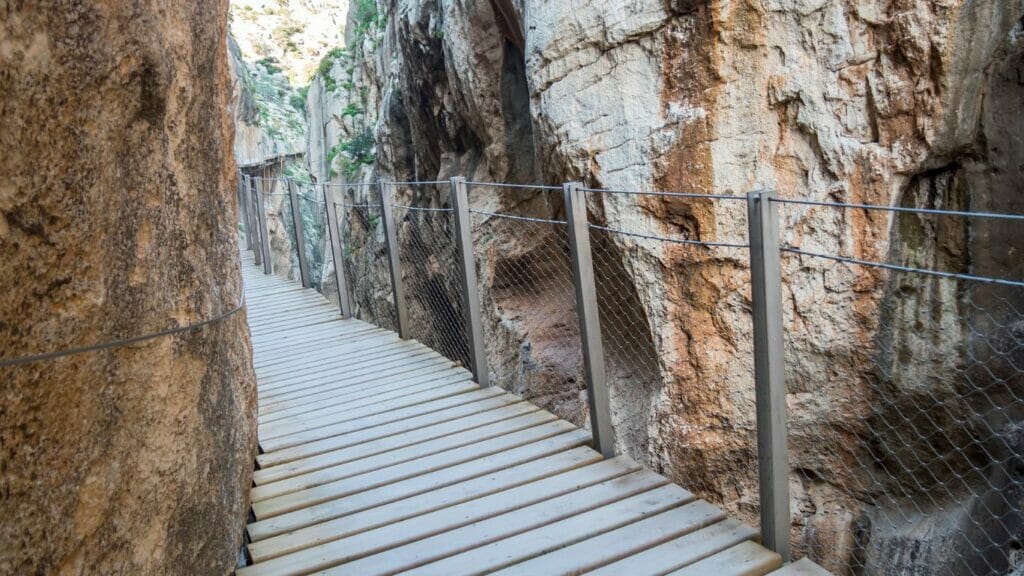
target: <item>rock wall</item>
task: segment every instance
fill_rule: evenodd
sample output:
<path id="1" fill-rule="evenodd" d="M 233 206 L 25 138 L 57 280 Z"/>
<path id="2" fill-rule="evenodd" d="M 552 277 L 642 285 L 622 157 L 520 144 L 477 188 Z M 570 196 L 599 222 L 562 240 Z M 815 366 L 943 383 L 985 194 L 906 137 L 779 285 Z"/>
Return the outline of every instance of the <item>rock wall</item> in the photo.
<path id="1" fill-rule="evenodd" d="M 375 178 L 434 180 L 459 175 L 482 181 L 558 184 L 572 179 L 608 189 L 685 191 L 737 195 L 765 186 L 789 198 L 1022 213 L 1021 121 L 1024 4 L 1019 1 L 819 0 L 718 2 L 645 0 L 554 2 L 531 0 L 390 0 L 377 3 L 373 19 L 352 7 L 345 51 L 310 87 L 310 155 L 322 178 L 355 183 Z M 1019 428 L 1022 415 L 969 426 L 964 434 L 939 443 L 927 412 L 955 402 L 966 384 L 1021 386 L 1019 369 L 1007 368 L 1006 377 L 963 373 L 985 342 L 1001 338 L 995 326 L 1017 321 L 1024 297 L 1015 289 L 999 290 L 916 276 L 895 278 L 872 270 L 788 255 L 784 258 L 787 377 L 791 425 L 793 537 L 799 555 L 809 554 L 836 572 L 895 574 L 984 573 L 983 565 L 1009 569 L 1011 543 L 1022 538 L 1018 512 L 994 533 L 970 528 L 971 516 L 984 504 L 990 482 L 973 476 L 965 489 L 955 444 L 978 446 Z M 754 522 L 757 502 L 749 283 L 746 251 L 675 246 L 618 236 L 594 235 L 605 330 L 617 440 L 620 450 Z M 483 218 L 475 223 L 492 366 L 515 375 L 505 383 L 573 421 L 585 420 L 578 360 L 572 356 L 572 286 L 549 281 L 559 273 L 557 232 Z M 785 243 L 816 252 L 1021 279 L 1023 238 L 1004 222 L 945 222 L 883 213 L 789 205 L 780 208 Z M 709 241 L 746 242 L 746 203 L 594 194 L 589 198 L 592 221 L 628 231 Z M 477 188 L 470 199 L 476 208 L 547 218 L 563 215 L 559 193 Z M 932 468 L 901 467 L 881 480 L 871 442 L 885 441 L 891 450 L 910 437 L 904 457 L 939 451 Z M 434 206 L 448 203 L 445 187 L 399 188 L 398 202 Z M 364 163 L 349 154 L 365 126 L 375 138 Z M 351 187 L 346 194 L 354 202 L 375 200 L 372 188 Z M 969 327 L 987 313 L 998 318 L 981 337 Z M 952 388 L 927 377 L 935 369 L 962 381 Z M 381 294 L 379 273 L 369 277 L 359 294 Z M 886 439 L 873 432 L 887 422 L 900 422 Z M 981 405 L 967 406 L 973 420 L 989 418 Z M 923 506 L 919 478 L 935 489 Z M 361 116 L 344 113 L 360 101 Z M 1021 509 L 1012 493 L 1003 505 Z"/>
<path id="2" fill-rule="evenodd" d="M 5 151 L 0 160 L 0 345 L 4 358 L 46 352 L 141 335 L 211 318 L 234 308 L 241 296 L 231 121 L 226 113 L 230 92 L 227 52 L 227 0 L 93 1 L 68 3 L 0 2 L 0 145 Z M 0 370 L 0 574 L 226 574 L 232 572 L 242 540 L 256 441 L 255 386 L 244 310 L 214 324 L 182 335 Z"/>

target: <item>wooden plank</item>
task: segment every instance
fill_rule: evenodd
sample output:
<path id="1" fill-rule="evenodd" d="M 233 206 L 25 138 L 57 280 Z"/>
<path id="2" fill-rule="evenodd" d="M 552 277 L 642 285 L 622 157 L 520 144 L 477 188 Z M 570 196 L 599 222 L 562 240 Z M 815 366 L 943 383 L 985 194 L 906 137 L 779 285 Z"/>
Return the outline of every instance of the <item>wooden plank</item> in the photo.
<path id="1" fill-rule="evenodd" d="M 263 363 L 256 370 L 261 377 L 271 378 L 287 372 L 343 362 L 365 362 L 371 358 L 413 349 L 412 343 L 400 341 L 393 333 L 383 332 L 375 335 L 366 335 L 353 342 L 335 341 L 322 341 L 318 344 L 305 346 L 301 348 L 282 351 L 274 355 L 272 363 Z M 398 346 L 403 343 L 407 346 Z"/>
<path id="2" fill-rule="evenodd" d="M 276 406 L 283 402 L 298 402 L 326 392 L 337 392 L 371 386 L 380 383 L 400 381 L 409 382 L 418 381 L 427 378 L 438 378 L 453 374 L 466 373 L 464 369 L 452 366 L 450 362 L 437 360 L 431 361 L 425 359 L 422 363 L 403 366 L 390 371 L 366 372 L 361 371 L 348 377 L 326 378 L 315 386 L 276 393 L 272 397 L 273 402 L 268 400 L 267 407 Z"/>
<path id="3" fill-rule="evenodd" d="M 301 462 L 307 469 L 293 463 L 261 472 L 257 486 L 307 474 L 391 450 L 465 431 L 535 412 L 540 412 L 539 408 L 529 403 L 520 402 L 497 409 L 471 414 L 466 417 L 443 421 L 402 433 L 360 443 L 311 458 Z M 276 470 L 271 475 L 270 470 Z"/>
<path id="4" fill-rule="evenodd" d="M 261 389 L 260 393 L 269 397 L 266 402 L 260 404 L 261 414 L 277 412 L 308 404 L 310 400 L 335 397 L 362 389 L 368 389 L 378 385 L 397 382 L 422 382 L 427 380 L 441 378 L 448 375 L 467 373 L 462 368 L 454 367 L 449 363 L 437 362 L 422 370 L 414 370 L 407 373 L 399 373 L 392 375 L 354 375 L 350 378 L 339 376 L 322 384 L 307 388 L 291 389 L 291 392 L 280 392 L 274 395 Z"/>
<path id="5" fill-rule="evenodd" d="M 570 431 L 574 428 L 563 421 L 554 421 L 488 440 L 400 463 L 393 466 L 346 478 L 290 494 L 253 503 L 252 509 L 257 519 L 266 518 L 348 495 L 360 491 L 378 487 L 401 480 L 513 448 Z"/>
<path id="6" fill-rule="evenodd" d="M 396 447 L 392 449 L 349 461 L 343 466 L 332 467 L 275 482 L 253 487 L 251 491 L 251 500 L 256 502 L 306 490 L 368 472 L 441 453 L 502 436 L 509 435 L 553 421 L 556 417 L 544 411 L 535 410 L 515 417 L 486 424 L 479 427 Z"/>
<path id="7" fill-rule="evenodd" d="M 372 414 L 384 413 L 474 391 L 474 387 L 464 382 L 437 390 L 432 390 L 397 399 L 376 403 L 371 402 L 364 406 L 356 406 L 349 408 L 331 409 L 327 412 L 320 411 L 312 412 L 306 417 L 290 418 L 286 420 L 281 420 L 258 426 L 260 438 L 269 441 L 285 441 L 292 436 L 307 431 L 314 431 L 321 428 L 337 425 L 338 423 Z"/>
<path id="8" fill-rule="evenodd" d="M 705 576 L 711 574 L 718 576 L 761 576 L 774 570 L 782 565 L 782 560 L 780 555 L 767 549 L 756 543 L 747 541 L 676 571 L 670 573 L 670 576 Z"/>
<path id="9" fill-rule="evenodd" d="M 694 495 L 677 486 L 669 484 L 651 491 L 628 498 L 504 539 L 444 559 L 412 570 L 411 574 L 443 576 L 454 574 L 488 574 L 517 563 L 622 527 L 654 515 L 673 509 L 679 513 L 683 524 L 698 528 L 726 517 L 719 509 L 704 501 L 694 501 Z M 553 574 L 551 568 L 545 565 L 537 574 Z"/>
<path id="10" fill-rule="evenodd" d="M 605 503 L 651 490 L 665 484 L 657 476 L 637 471 L 637 465 L 627 459 L 615 459 L 595 463 L 487 496 L 359 533 L 254 565 L 256 569 L 238 574 L 297 574 L 326 569 L 355 561 L 353 565 L 343 567 L 346 574 L 394 573 L 414 567 L 415 558 L 422 554 L 428 559 L 449 550 L 485 544 L 504 535 L 517 533 L 533 525 L 547 524 L 548 520 L 567 517 L 577 510 L 585 510 Z"/>
<path id="11" fill-rule="evenodd" d="M 306 457 L 296 456 L 296 454 L 326 454 L 340 449 L 433 425 L 479 413 L 484 414 L 488 411 L 519 402 L 518 398 L 508 394 L 500 394 L 473 403 L 460 405 L 448 409 L 378 425 L 370 425 L 362 427 L 349 433 L 306 444 L 257 456 L 261 469 L 256 471 L 254 479 L 257 484 L 280 479 L 291 475 L 320 469 L 318 455 Z"/>
<path id="12" fill-rule="evenodd" d="M 364 351 L 375 352 L 400 342 L 395 334 L 381 330 L 370 332 L 362 332 L 357 335 L 345 338 L 328 336 L 315 343 L 307 343 L 292 342 L 271 352 L 257 350 L 255 355 L 257 360 L 254 364 L 258 370 L 271 372 L 277 369 L 282 369 L 292 366 L 301 366 L 303 362 L 315 358 L 327 360 L 342 359 L 352 360 Z"/>
<path id="13" fill-rule="evenodd" d="M 385 380 L 362 386 L 332 390 L 289 402 L 274 405 L 260 411 L 261 421 L 271 421 L 275 418 L 280 418 L 302 414 L 314 408 L 350 403 L 372 397 L 382 400 L 418 392 L 460 382 L 468 377 L 463 370 L 451 370 L 432 374 L 420 379 L 401 380 Z M 265 414 L 266 420 L 262 419 Z"/>
<path id="14" fill-rule="evenodd" d="M 282 534 L 417 495 L 441 489 L 445 487 L 562 452 L 583 447 L 590 441 L 590 434 L 577 429 L 565 433 L 485 456 L 389 484 L 377 489 L 366 490 L 337 499 L 264 520 L 259 520 L 249 525 L 248 530 L 252 539 L 257 540 Z"/>
<path id="15" fill-rule="evenodd" d="M 254 344 L 253 351 L 258 361 L 278 359 L 289 352 L 302 351 L 311 347 L 316 348 L 322 345 L 332 345 L 358 341 L 375 335 L 382 336 L 395 333 L 373 326 L 345 326 L 352 321 L 340 320 L 336 326 L 325 332 L 310 331 L 292 334 L 282 337 L 275 337 L 266 342 Z"/>
<path id="16" fill-rule="evenodd" d="M 354 368 L 350 371 L 345 371 L 343 366 L 312 369 L 307 373 L 288 373 L 277 378 L 267 379 L 265 390 L 274 397 L 311 388 L 335 381 L 353 381 L 361 377 L 384 373 L 402 373 L 399 369 L 411 366 L 421 366 L 425 364 L 443 362 L 450 366 L 454 364 L 448 359 L 428 350 L 422 351 L 416 350 L 402 354 L 383 358 L 377 363 L 370 363 Z"/>
<path id="17" fill-rule="evenodd" d="M 665 479 L 652 473 L 639 471 L 594 485 L 570 489 L 558 497 L 537 501 L 530 494 L 538 488 L 529 485 L 489 497 L 505 504 L 510 511 L 426 538 L 411 543 L 402 524 L 380 529 L 383 534 L 372 531 L 355 537 L 369 540 L 373 548 L 363 549 L 353 545 L 353 538 L 331 544 L 349 543 L 345 556 L 358 558 L 326 570 L 324 574 L 384 574 L 410 570 L 419 566 L 548 524 L 638 494 L 648 492 L 665 484 Z M 548 482 L 592 468 L 621 460 L 614 459 L 544 480 Z M 515 492 L 515 497 L 538 503 L 522 507 L 513 499 L 501 500 L 501 496 Z M 467 506 L 484 502 L 489 499 L 471 501 Z M 372 555 L 359 558 L 362 554 L 371 551 Z M 309 549 L 314 552 L 324 547 Z M 394 533 L 393 539 L 385 537 Z M 285 560 L 295 555 L 281 557 Z M 400 546 L 395 544 L 409 542 Z"/>
<path id="18" fill-rule="evenodd" d="M 291 394 L 338 381 L 353 381 L 380 373 L 402 373 L 398 369 L 431 361 L 437 362 L 442 360 L 451 365 L 451 361 L 435 353 L 414 351 L 395 356 L 387 356 L 376 363 L 371 362 L 354 368 L 348 372 L 340 367 L 333 367 L 312 369 L 307 373 L 293 374 L 286 374 L 274 379 L 269 379 L 263 389 L 268 393 L 268 397 L 276 397 Z"/>
<path id="19" fill-rule="evenodd" d="M 600 455 L 585 446 L 568 451 L 558 453 L 539 459 L 501 469 L 495 472 L 401 499 L 396 501 L 266 539 L 254 538 L 255 542 L 249 545 L 249 551 L 255 561 L 259 562 L 379 527 L 490 495 L 601 461 Z"/>
<path id="20" fill-rule="evenodd" d="M 599 568 L 591 568 L 587 575 L 600 576 L 616 576 L 622 574 L 662 574 L 681 568 L 748 540 L 756 538 L 758 534 L 756 530 L 734 519 L 728 519 L 695 532 L 676 537 L 664 543 L 655 545 L 642 550 L 633 551 L 630 555 Z M 511 567 L 508 573 L 526 573 L 521 571 L 517 572 L 518 567 Z"/>
<path id="21" fill-rule="evenodd" d="M 403 421 L 410 418 L 429 414 L 460 406 L 474 404 L 482 400 L 505 394 L 499 390 L 480 390 L 395 411 L 373 414 L 314 430 L 291 435 L 278 441 L 260 442 L 265 451 L 275 454 L 265 454 L 270 465 L 279 464 L 303 457 L 312 456 L 326 451 L 322 443 L 316 441 L 344 435 L 366 428 Z M 286 451 L 282 449 L 295 447 L 295 449 Z"/>
<path id="22" fill-rule="evenodd" d="M 830 576 L 830 573 L 807 558 L 803 559 L 785 566 L 777 571 L 771 572 L 772 576 Z"/>

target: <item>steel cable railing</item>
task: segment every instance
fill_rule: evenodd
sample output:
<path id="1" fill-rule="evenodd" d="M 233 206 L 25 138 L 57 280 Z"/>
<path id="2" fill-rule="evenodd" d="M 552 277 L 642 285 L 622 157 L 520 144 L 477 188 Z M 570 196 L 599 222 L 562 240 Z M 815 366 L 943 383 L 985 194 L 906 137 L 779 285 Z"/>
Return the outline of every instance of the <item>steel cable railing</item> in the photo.
<path id="1" fill-rule="evenodd" d="M 932 564 L 960 574 L 987 574 L 1007 567 L 1009 550 L 1024 526 L 1020 501 L 1024 450 L 1024 285 L 1013 266 L 979 268 L 976 250 L 1016 250 L 1014 245 L 975 244 L 990 236 L 971 233 L 967 221 L 1014 222 L 1024 216 L 938 207 L 889 206 L 781 198 L 764 191 L 745 196 L 456 181 L 338 184 L 339 241 L 355 317 L 397 330 L 399 306 L 407 311 L 407 333 L 464 366 L 481 347 L 488 381 L 525 396 L 570 421 L 613 427 L 615 449 L 669 474 L 688 488 L 761 526 L 764 544 L 786 555 L 809 556 L 837 572 L 858 572 L 896 560 L 886 557 L 887 546 L 928 526 L 946 543 Z M 468 249 L 481 334 L 475 334 L 466 300 L 468 272 L 458 266 Z M 394 245 L 385 228 L 385 211 L 392 211 Z M 405 297 L 395 303 L 393 277 L 401 281 Z M 471 223 L 461 250 L 459 218 Z M 461 186 L 467 198 L 462 206 L 450 194 Z M 893 219 L 860 217 L 874 212 L 894 214 Z M 583 314 L 592 302 L 597 324 Z M 956 226 L 936 224 L 936 219 L 955 219 Z M 735 228 L 746 219 L 748 234 Z"/>

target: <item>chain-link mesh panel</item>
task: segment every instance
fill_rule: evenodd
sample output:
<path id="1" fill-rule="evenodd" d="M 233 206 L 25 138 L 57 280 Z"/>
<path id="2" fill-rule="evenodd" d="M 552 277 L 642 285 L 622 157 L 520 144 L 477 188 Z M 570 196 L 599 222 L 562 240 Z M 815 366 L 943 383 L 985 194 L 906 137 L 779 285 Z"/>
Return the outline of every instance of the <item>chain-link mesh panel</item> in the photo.
<path id="1" fill-rule="evenodd" d="M 928 270 L 887 269 L 830 255 L 818 257 L 784 248 L 783 269 L 790 296 L 784 304 L 787 385 L 790 398 L 789 423 L 790 463 L 800 482 L 794 485 L 795 557 L 808 556 L 837 574 L 930 573 L 975 576 L 1010 573 L 1020 563 L 1019 546 L 1024 534 L 1024 288 L 965 278 L 940 278 L 926 270 L 966 271 L 966 253 L 952 248 L 966 240 L 967 234 L 931 235 L 921 244 L 901 235 L 898 216 L 888 261 Z"/>
<path id="2" fill-rule="evenodd" d="M 309 263 L 311 287 L 328 297 L 332 302 L 336 303 L 337 295 L 336 290 L 324 290 L 324 284 L 325 275 L 329 272 L 327 264 L 330 259 L 330 240 L 328 236 L 326 206 L 321 196 L 317 194 L 312 185 L 296 183 L 304 238 L 304 250 Z"/>
<path id="3" fill-rule="evenodd" d="M 396 206 L 394 210 L 399 248 L 400 263 L 405 290 L 410 336 L 465 367 L 470 369 L 470 363 L 463 311 L 462 292 L 456 244 L 454 238 L 454 216 L 451 208 L 431 208 Z"/>
<path id="4" fill-rule="evenodd" d="M 292 209 L 288 191 L 288 185 L 286 180 L 277 178 L 264 178 L 259 181 L 263 197 L 266 214 L 266 224 L 269 241 L 272 267 L 274 274 L 293 281 L 299 281 L 299 270 L 295 243 L 294 226 L 292 218 Z"/>
<path id="5" fill-rule="evenodd" d="M 585 383 L 582 372 L 582 355 L 566 224 L 562 221 L 514 218 L 475 210 L 471 217 L 473 221 L 475 257 L 480 265 L 479 281 L 483 300 L 484 332 L 489 367 L 493 383 L 522 396 L 572 422 L 583 424 L 587 418 Z"/>
<path id="6" fill-rule="evenodd" d="M 349 285 L 349 297 L 352 304 L 354 317 L 393 331 L 397 330 L 397 321 L 394 308 L 386 244 L 380 204 L 339 203 L 337 207 L 342 234 L 346 277 Z"/>
<path id="7" fill-rule="evenodd" d="M 713 240 L 684 236 L 688 230 L 669 229 L 663 220 L 650 219 L 645 214 L 664 212 L 668 204 L 678 212 L 719 213 L 740 212 L 736 219 L 743 223 L 744 199 L 684 198 L 632 193 L 628 196 L 593 190 L 587 194 L 591 210 L 590 238 L 611 413 L 617 450 L 656 470 L 664 466 L 666 453 L 672 453 L 671 479 L 755 526 L 758 522 L 758 489 L 756 423 L 750 335 L 748 252 L 743 228 Z M 595 214 L 614 214 L 614 224 L 594 224 Z"/>

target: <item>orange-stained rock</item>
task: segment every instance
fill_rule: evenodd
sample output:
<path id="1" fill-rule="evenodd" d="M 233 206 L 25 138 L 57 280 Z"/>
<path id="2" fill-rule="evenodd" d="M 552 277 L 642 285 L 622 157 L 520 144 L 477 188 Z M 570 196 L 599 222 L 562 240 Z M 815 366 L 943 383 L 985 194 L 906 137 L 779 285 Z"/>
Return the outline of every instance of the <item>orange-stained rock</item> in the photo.
<path id="1" fill-rule="evenodd" d="M 83 2 L 0 2 L 0 218 L 0 349 L 6 358 L 126 338 L 210 318 L 235 307 L 240 295 L 232 126 L 227 109 L 230 88 L 226 56 L 227 0 L 94 0 Z M 0 370 L 0 574 L 223 574 L 231 572 L 242 540 L 255 446 L 255 386 L 244 311 L 194 333 Z"/>

